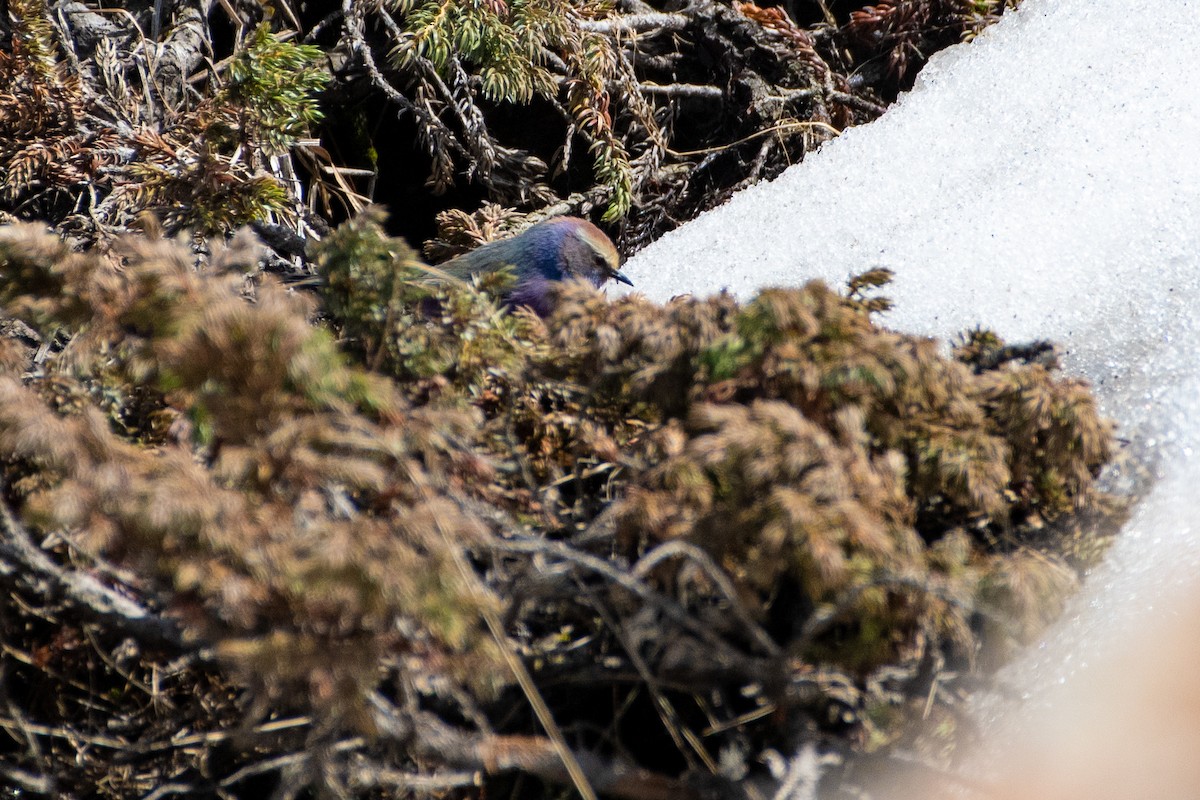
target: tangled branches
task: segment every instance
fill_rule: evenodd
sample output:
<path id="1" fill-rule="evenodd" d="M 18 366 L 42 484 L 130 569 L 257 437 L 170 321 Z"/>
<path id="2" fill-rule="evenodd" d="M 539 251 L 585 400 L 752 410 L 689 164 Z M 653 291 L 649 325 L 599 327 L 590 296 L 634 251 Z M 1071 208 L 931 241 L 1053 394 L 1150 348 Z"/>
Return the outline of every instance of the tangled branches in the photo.
<path id="1" fill-rule="evenodd" d="M 797 3 L 791 13 L 743 2 L 697 0 L 664 11 L 630 0 L 622 5 L 576 0 L 346 2 L 271 5 L 175 1 L 130 3 L 122 11 L 95 11 L 67 0 L 13 2 L 13 47 L 0 49 L 0 211 L 23 220 L 44 219 L 89 242 L 116 234 L 144 210 L 154 211 L 172 231 L 187 227 L 209 236 L 252 222 L 285 226 L 302 244 L 283 253 L 299 269 L 305 241 L 317 240 L 326 223 L 355 215 L 373 201 L 391 206 L 396 224 L 413 239 L 433 237 L 435 213 L 494 204 L 539 218 L 562 213 L 601 217 L 614 227 L 624 250 L 633 250 L 757 180 L 773 177 L 846 127 L 875 118 L 933 50 L 970 36 L 999 15 L 1007 3 L 957 0 L 906 0 L 808 20 Z"/>
<path id="2" fill-rule="evenodd" d="M 180 8 L 160 46 L 145 41 L 136 18 L 128 13 L 103 17 L 73 3 L 52 10 L 39 0 L 11 3 L 14 14 L 13 51 L 0 51 L 0 81 L 7 89 L 0 97 L 0 201 L 15 217 L 48 220 L 90 242 L 123 231 L 142 211 L 154 211 L 172 230 L 187 226 L 202 234 L 224 234 L 252 221 L 276 217 L 298 222 L 297 198 L 288 189 L 295 176 L 285 156 L 298 137 L 320 118 L 315 99 L 328 77 L 314 66 L 319 50 L 287 43 L 263 26 L 254 28 L 230 59 L 214 71 L 203 95 L 186 88 L 202 57 L 208 21 L 194 8 Z"/>

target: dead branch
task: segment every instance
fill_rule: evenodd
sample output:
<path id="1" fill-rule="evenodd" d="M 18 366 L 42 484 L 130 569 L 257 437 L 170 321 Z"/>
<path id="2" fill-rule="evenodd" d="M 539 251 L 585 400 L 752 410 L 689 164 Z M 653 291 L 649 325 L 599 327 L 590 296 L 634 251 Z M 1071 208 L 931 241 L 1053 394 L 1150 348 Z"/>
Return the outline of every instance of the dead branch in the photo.
<path id="1" fill-rule="evenodd" d="M 585 20 L 580 23 L 580 28 L 585 31 L 609 34 L 628 34 L 632 33 L 645 34 L 660 31 L 680 31 L 692 24 L 692 16 L 685 14 L 653 13 L 639 13 L 626 15 L 610 19 L 598 20 Z"/>
<path id="2" fill-rule="evenodd" d="M 407 720 L 401 711 L 379 694 L 372 697 L 372 713 L 380 730 L 409 742 L 418 752 L 452 765 L 492 775 L 519 771 L 562 785 L 570 785 L 570 778 L 555 746 L 549 739 L 529 736 L 509 736 L 472 733 L 451 727 L 434 715 L 418 712 Z M 713 795 L 699 787 L 620 762 L 608 761 L 590 753 L 574 754 L 589 781 L 599 793 L 629 800 L 702 800 Z"/>
<path id="3" fill-rule="evenodd" d="M 35 588 L 39 594 L 54 593 L 64 597 L 80 610 L 146 642 L 176 650 L 183 647 L 181 632 L 174 623 L 150 611 L 131 597 L 105 586 L 90 575 L 58 565 L 36 545 L 4 501 L 0 503 L 0 572 L 7 581 L 29 583 L 40 577 L 44 584 Z"/>

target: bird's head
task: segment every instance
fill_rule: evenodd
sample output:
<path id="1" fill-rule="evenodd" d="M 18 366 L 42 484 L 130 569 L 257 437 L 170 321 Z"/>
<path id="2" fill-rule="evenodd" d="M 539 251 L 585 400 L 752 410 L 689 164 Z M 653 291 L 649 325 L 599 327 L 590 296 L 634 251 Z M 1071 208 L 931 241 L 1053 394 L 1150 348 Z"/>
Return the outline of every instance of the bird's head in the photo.
<path id="1" fill-rule="evenodd" d="M 572 217 L 561 217 L 540 224 L 546 227 L 552 240 L 557 240 L 557 262 L 562 274 L 558 279 L 580 278 L 598 287 L 610 279 L 632 286 L 632 282 L 620 272 L 620 258 L 615 246 L 605 233 L 588 221 Z"/>

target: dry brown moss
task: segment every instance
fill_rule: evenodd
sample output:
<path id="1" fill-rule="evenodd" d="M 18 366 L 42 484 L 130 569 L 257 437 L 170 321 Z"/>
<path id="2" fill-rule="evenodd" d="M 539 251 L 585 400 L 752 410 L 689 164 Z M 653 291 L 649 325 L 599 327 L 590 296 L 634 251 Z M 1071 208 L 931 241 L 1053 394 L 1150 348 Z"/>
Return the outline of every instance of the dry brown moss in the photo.
<path id="1" fill-rule="evenodd" d="M 458 366 L 424 373 L 444 381 L 435 401 L 473 405 L 486 415 L 476 442 L 497 460 L 500 481 L 518 511 L 555 511 L 538 523 L 564 529 L 590 521 L 606 503 L 577 504 L 616 492 L 625 498 L 612 506 L 623 546 L 635 554 L 676 539 L 698 545 L 728 572 L 744 601 L 762 615 L 808 615 L 825 605 L 845 618 L 875 612 L 876 619 L 826 631 L 820 652 L 846 666 L 886 663 L 918 637 L 953 638 L 958 656 L 971 660 L 979 643 L 966 634 L 974 615 L 1019 613 L 1020 619 L 998 629 L 1028 633 L 1072 580 L 1054 554 L 1028 559 L 1000 556 L 1033 530 L 1089 504 L 1091 481 L 1111 455 L 1111 430 L 1080 381 L 1057 378 L 1052 368 L 978 331 L 951 357 L 932 340 L 900 334 L 877 326 L 871 316 L 887 302 L 867 295 L 887 274 L 864 275 L 846 296 L 816 282 L 799 289 L 770 289 L 742 307 L 725 295 L 702 301 L 684 296 L 661 307 L 635 295 L 611 303 L 586 286 L 563 286 L 558 309 L 543 327 L 525 314 L 499 315 L 473 291 L 439 288 L 437 315 L 422 315 L 416 300 L 431 295 L 418 270 L 405 280 L 425 294 L 372 295 L 371 314 L 392 322 L 382 347 L 410 348 L 426 360 L 392 357 L 392 372 L 411 386 L 421 363 Z M 782 580 L 800 586 L 801 604 L 772 610 Z M 344 284 L 331 279 L 332 309 L 351 309 Z M 344 312 L 339 317 L 347 331 L 371 325 Z M 385 257 L 374 262 L 385 275 L 397 275 Z M 1033 574 L 1044 561 L 1052 565 L 1045 581 Z M 878 639 L 882 649 L 863 648 L 862 636 Z M 673 586 L 677 577 L 658 569 L 658 578 Z M 1056 590 L 1018 589 L 1031 583 Z M 369 226 L 355 229 L 371 241 Z"/>
<path id="2" fill-rule="evenodd" d="M 80 253 L 32 226 L 0 229 L 0 302 L 14 322 L 0 387 L 0 447 L 6 468 L 3 564 L 23 564 L 7 609 L 22 626 L 0 628 L 28 658 L 13 675 L 18 684 L 65 700 L 24 709 L 44 730 L 89 731 L 96 702 L 126 726 L 124 749 L 147 748 L 142 772 L 114 784 L 114 794 L 142 791 L 224 748 L 217 779 L 237 782 L 255 760 L 290 751 L 305 770 L 263 767 L 275 785 L 355 786 L 365 796 L 400 768 L 408 778 L 460 766 L 487 773 L 490 792 L 512 771 L 564 783 L 563 748 L 542 733 L 563 726 L 587 780 L 631 798 L 665 785 L 682 797 L 735 789 L 734 770 L 702 779 L 679 765 L 726 755 L 751 774 L 767 749 L 794 751 L 829 738 L 869 751 L 911 739 L 923 715 L 952 731 L 957 682 L 1040 630 L 1076 579 L 1046 532 L 1093 500 L 1092 478 L 1111 453 L 1110 431 L 1081 383 L 1056 376 L 1043 351 L 1012 349 L 978 331 L 949 356 L 934 342 L 878 327 L 867 288 L 886 276 L 865 277 L 848 297 L 820 284 L 765 291 L 753 300 L 679 298 L 661 307 L 636 296 L 610 302 L 586 285 L 563 286 L 551 318 L 503 312 L 485 289 L 439 281 L 370 214 L 331 235 L 319 257 L 325 282 L 323 309 L 257 272 L 252 246 L 241 239 L 205 258 L 156 237 L 122 238 L 106 253 Z M 78 687 L 112 685 L 116 673 L 78 660 L 83 622 L 56 633 L 29 610 L 48 614 L 58 591 L 70 615 L 100 625 L 104 649 L 126 639 L 142 643 L 126 668 L 150 675 L 170 657 L 191 664 L 173 686 L 204 686 L 211 698 L 150 715 L 138 688 L 97 699 Z M 189 751 L 167 743 L 180 727 L 224 733 L 240 719 L 252 733 L 237 747 L 218 736 Z M 68 784 L 82 787 L 109 767 L 64 747 L 54 751 Z M 646 771 L 628 773 L 620 752 L 632 752 Z M 270 720 L 286 715 L 301 721 L 282 733 Z M 88 681 L 61 682 L 71 669 L 90 670 Z M 209 784 L 196 778 L 183 793 L 203 794 Z M 93 570 L 122 593 L 94 585 Z M 50 343 L 37 358 L 29 337 Z"/>
<path id="3" fill-rule="evenodd" d="M 254 251 L 242 240 L 197 270 L 187 250 L 166 240 L 124 238 L 110 256 L 77 253 L 28 225 L 0 229 L 0 254 L 9 313 L 23 314 L 49 335 L 57 325 L 73 333 L 71 344 L 43 370 L 25 378 L 10 371 L 0 385 L 0 444 L 12 469 L 40 474 L 39 482 L 18 484 L 10 497 L 36 531 L 68 530 L 83 548 L 123 560 L 174 599 L 189 628 L 277 693 L 307 684 L 317 705 L 361 706 L 381 652 L 405 642 L 442 664 L 456 650 L 452 673 L 488 684 L 489 647 L 479 639 L 478 608 L 483 599 L 457 572 L 453 552 L 484 530 L 442 494 L 457 464 L 474 462 L 449 442 L 470 430 L 470 413 L 412 411 L 390 383 L 347 363 L 328 334 L 306 322 L 312 306 L 267 278 L 248 279 Z M 120 436 L 104 407 L 118 406 L 142 387 L 152 388 L 169 422 L 165 429 Z M 348 682 L 359 688 L 334 698 L 317 686 Z M 411 631 L 398 634 L 397 618 L 410 619 Z M 344 658 L 351 641 L 359 656 Z"/>

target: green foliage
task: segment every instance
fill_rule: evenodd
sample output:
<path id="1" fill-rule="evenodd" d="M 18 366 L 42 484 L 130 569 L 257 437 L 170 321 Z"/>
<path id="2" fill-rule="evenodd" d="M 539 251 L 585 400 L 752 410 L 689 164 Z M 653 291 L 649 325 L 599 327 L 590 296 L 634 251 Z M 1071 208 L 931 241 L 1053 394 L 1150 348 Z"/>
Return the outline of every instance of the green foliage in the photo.
<path id="1" fill-rule="evenodd" d="M 883 62 L 899 86 L 910 85 L 914 74 L 936 50 L 959 41 L 969 41 L 998 19 L 1005 10 L 1018 6 L 1021 0 L 896 0 L 865 6 L 849 13 L 849 19 L 842 32 L 862 58 L 874 58 Z"/>
<path id="2" fill-rule="evenodd" d="M 579 4 L 570 0 L 396 0 L 388 4 L 400 14 L 403 28 L 389 54 L 396 67 L 420 75 L 423 60 L 451 87 L 460 86 L 468 69 L 479 76 L 482 95 L 490 101 L 528 105 L 535 97 L 557 100 L 559 83 L 546 65 L 548 54 L 557 54 L 566 66 L 566 105 L 574 124 L 587 136 L 594 159 L 594 181 L 610 192 L 604 219 L 611 222 L 625 215 L 632 205 L 633 170 L 626 146 L 614 128 L 610 107 L 609 85 L 618 77 L 619 66 L 614 43 L 610 38 L 581 30 Z M 644 124 L 654 127 L 652 117 L 645 117 Z"/>
<path id="3" fill-rule="evenodd" d="M 768 289 L 750 304 L 738 319 L 736 335 L 718 343 L 705 360 L 721 371 L 713 377 L 731 379 L 739 392 L 785 400 L 828 426 L 841 408 L 854 407 L 862 414 L 876 450 L 900 452 L 906 459 L 910 495 L 917 499 L 921 523 L 942 529 L 980 519 L 1001 521 L 1043 513 L 1052 518 L 1072 509 L 1074 499 L 1111 455 L 1111 429 L 1098 415 L 1093 401 L 1077 381 L 1057 381 L 1040 365 L 1011 366 L 1001 362 L 977 374 L 960 361 L 942 357 L 935 342 L 876 329 L 868 316 L 877 305 L 843 297 L 816 283 L 798 293 Z M 1070 463 L 1055 463 L 1059 453 Z"/>
<path id="4" fill-rule="evenodd" d="M 5 89 L 0 95 L 0 203 L 16 211 L 39 194 L 51 195 L 50 203 L 62 202 L 61 196 L 89 185 L 99 166 L 107 164 L 111 159 L 95 156 L 93 150 L 107 151 L 117 146 L 118 136 L 110 129 L 82 132 L 79 125 L 86 112 L 85 94 L 79 77 L 62 68 L 55 59 L 56 41 L 44 2 L 37 0 L 12 3 L 12 51 L 0 47 L 0 85 Z M 102 188 L 109 182 L 101 177 L 97 182 Z"/>
<path id="5" fill-rule="evenodd" d="M 392 57 L 399 66 L 410 66 L 414 57 L 428 58 L 440 73 L 449 77 L 458 58 L 479 70 L 484 94 L 489 100 L 528 103 L 536 93 L 548 97 L 556 92 L 554 78 L 544 66 L 544 48 L 563 39 L 569 29 L 568 4 L 553 0 L 517 0 L 511 3 L 450 0 L 398 0 L 390 4 L 403 17 L 406 34 L 392 51 Z"/>
<path id="6" fill-rule="evenodd" d="M 920 544 L 909 524 L 913 512 L 904 490 L 902 462 L 886 455 L 872 457 L 858 415 L 843 414 L 840 430 L 833 435 L 789 405 L 778 401 L 755 401 L 750 404 L 699 404 L 682 430 L 689 437 L 681 450 L 666 444 L 667 458 L 646 477 L 645 489 L 632 495 L 622 514 L 622 525 L 630 535 L 665 541 L 683 536 L 701 545 L 735 573 L 739 582 L 766 598 L 786 575 L 794 578 L 811 600 L 829 602 L 849 585 L 868 585 L 888 572 L 910 574 L 919 562 Z"/>
<path id="7" fill-rule="evenodd" d="M 610 188 L 612 194 L 603 217 L 604 221 L 611 222 L 623 217 L 632 206 L 633 172 L 625 146 L 613 129 L 607 85 L 618 78 L 618 66 L 612 41 L 605 36 L 582 32 L 568 40 L 571 46 L 567 48 L 568 62 L 575 72 L 567 81 L 568 108 L 579 127 L 592 136 L 589 151 L 594 155 L 595 182 Z"/>
<path id="8" fill-rule="evenodd" d="M 224 85 L 192 106 L 182 104 L 147 116 L 158 120 L 155 125 L 89 128 L 80 121 L 113 115 L 93 86 L 55 61 L 55 42 L 40 5 L 31 4 L 16 24 L 18 45 L 11 54 L 0 52 L 0 81 L 10 90 L 0 98 L 0 200 L 16 208 L 34 208 L 60 220 L 66 211 L 49 212 L 68 197 L 77 217 L 80 189 L 94 199 L 85 222 L 77 218 L 75 225 L 98 227 L 126 224 L 144 210 L 155 210 L 170 227 L 188 226 L 203 234 L 223 233 L 271 214 L 288 214 L 293 203 L 284 184 L 268 171 L 270 158 L 282 154 L 320 117 L 315 97 L 329 78 L 317 67 L 318 49 L 285 42 L 260 25 L 226 67 Z"/>
<path id="9" fill-rule="evenodd" d="M 375 209 L 340 227 L 324 241 L 318 255 L 327 308 L 342 326 L 342 334 L 367 363 L 426 391 L 430 381 L 448 381 L 461 391 L 483 392 L 486 385 L 524 369 L 524 361 L 532 346 L 528 338 L 531 328 L 541 327 L 534 317 L 502 314 L 500 305 L 489 295 L 473 290 L 421 262 L 404 240 L 387 237 L 382 230 L 382 212 Z M 497 294 L 512 279 L 506 272 L 484 276 L 484 287 Z"/>
<path id="10" fill-rule="evenodd" d="M 263 169 L 268 158 L 285 152 L 310 126 L 322 119 L 315 99 L 329 78 L 317 65 L 321 53 L 317 48 L 285 42 L 261 24 L 229 63 L 226 85 L 192 112 L 179 116 L 168 136 L 143 135 L 138 142 L 143 159 L 130 167 L 137 181 L 124 192 L 136 207 L 161 209 L 170 227 L 187 226 L 205 233 L 227 233 L 240 226 L 289 210 L 290 199 L 283 184 Z M 195 145 L 179 149 L 172 141 L 195 139 Z"/>
<path id="11" fill-rule="evenodd" d="M 256 142 L 268 156 L 284 152 L 322 118 L 315 99 L 329 81 L 329 75 L 318 67 L 323 54 L 317 46 L 293 44 L 270 32 L 268 25 L 260 24 L 228 67 L 228 82 L 215 97 L 214 105 L 222 110 L 225 123 L 229 125 L 231 138 L 239 143 Z"/>
<path id="12" fill-rule="evenodd" d="M 13 23 L 12 32 L 12 55 L 28 58 L 30 64 L 42 80 L 48 82 L 56 80 L 53 29 L 48 17 L 48 11 L 45 0 L 17 0 L 9 3 L 7 11 Z"/>
<path id="13" fill-rule="evenodd" d="M 151 156 L 151 146 L 144 151 L 149 157 L 164 156 L 170 160 L 150 160 L 132 165 L 129 171 L 137 183 L 124 188 L 124 195 L 131 206 L 159 211 L 166 225 L 172 228 L 189 227 L 206 234 L 225 233 L 271 214 L 284 212 L 289 208 L 290 200 L 283 185 L 273 177 L 263 174 L 247 178 L 240 169 L 231 169 L 229 161 L 217 151 L 207 149 L 179 158 L 173 153 L 159 152 Z"/>

